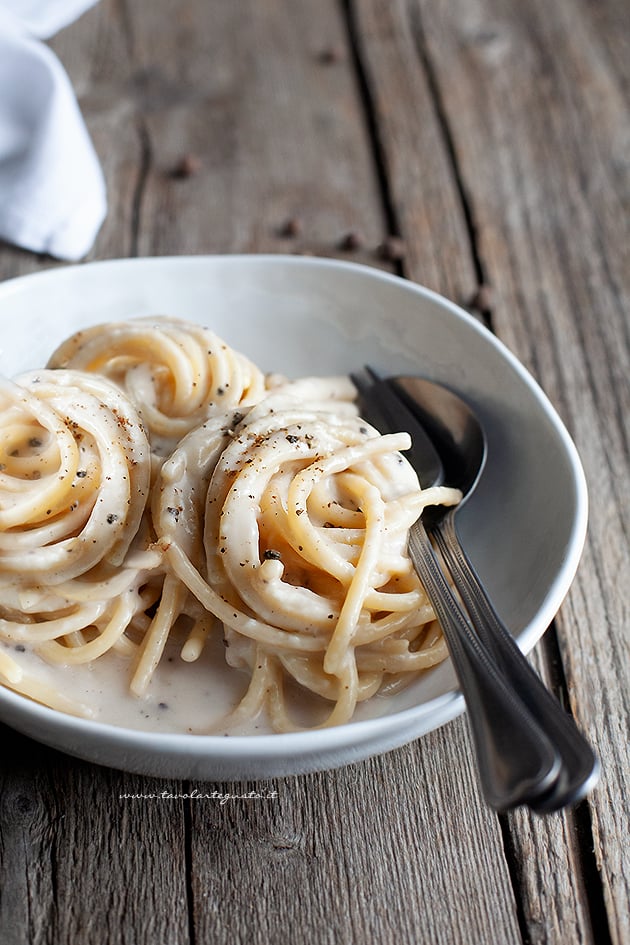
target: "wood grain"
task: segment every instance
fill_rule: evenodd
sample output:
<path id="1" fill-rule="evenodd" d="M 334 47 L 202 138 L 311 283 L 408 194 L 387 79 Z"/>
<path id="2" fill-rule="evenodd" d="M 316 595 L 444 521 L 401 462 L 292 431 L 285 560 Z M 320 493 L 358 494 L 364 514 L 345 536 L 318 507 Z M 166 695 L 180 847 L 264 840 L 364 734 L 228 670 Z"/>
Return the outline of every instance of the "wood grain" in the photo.
<path id="1" fill-rule="evenodd" d="M 114 15 L 107 41 L 100 30 L 85 41 L 95 47 L 76 64 L 81 71 L 98 61 L 98 73 L 87 82 L 81 101 L 99 152 L 105 154 L 112 208 L 93 255 L 237 252 L 306 252 L 376 263 L 375 249 L 387 233 L 351 66 L 344 45 L 345 29 L 335 2 L 313 4 L 239 0 L 229 3 L 184 2 L 173 19 L 170 4 L 129 2 L 119 7 L 125 15 Z M 183 156 L 193 155 L 198 165 L 189 177 L 176 173 Z M 345 236 L 352 231 L 360 244 L 352 253 L 339 247 Z M 282 232 L 288 220 L 296 221 L 299 232 L 293 237 Z M 325 62 L 323 52 L 334 49 L 339 61 Z M 109 21 L 117 5 L 99 15 Z M 132 232 L 132 245 L 120 236 Z"/>
<path id="2" fill-rule="evenodd" d="M 188 928 L 183 839 L 183 805 L 181 801 L 140 801 L 120 799 L 122 793 L 182 791 L 175 783 L 141 779 L 80 762 L 44 748 L 2 727 L 3 762 L 0 771 L 0 930 L 5 945 L 36 945 L 83 942 L 188 943 Z"/>
<path id="3" fill-rule="evenodd" d="M 438 106 L 425 65 L 419 57 L 411 21 L 402 2 L 360 0 L 352 5 L 354 29 L 374 114 L 389 199 L 397 228 L 404 239 L 407 249 L 403 269 L 407 276 L 465 305 L 475 294 L 478 282 L 464 210 L 449 152 L 449 143 L 444 137 Z"/>
<path id="4" fill-rule="evenodd" d="M 134 8 L 138 20 L 136 61 L 169 63 L 163 80 L 174 87 L 177 105 L 148 112 L 145 120 L 153 159 L 143 199 L 140 253 L 157 254 L 174 251 L 213 252 L 307 251 L 339 256 L 339 244 L 347 233 L 354 232 L 363 246 L 351 258 L 368 260 L 385 234 L 370 152 L 367 147 L 352 73 L 344 46 L 344 32 L 335 3 L 289 3 L 276 0 L 262 4 L 243 2 L 215 4 L 210 14 L 205 3 L 191 4 L 181 34 L 173 38 L 162 31 L 165 5 L 152 4 L 152 17 L 139 4 Z M 199 155 L 201 171 L 186 182 L 170 179 L 168 173 L 183 151 Z M 302 233 L 293 239 L 281 235 L 284 222 L 297 219 Z M 339 50 L 339 62 L 322 63 L 320 51 L 331 46 Z"/>
<path id="5" fill-rule="evenodd" d="M 628 214 L 621 211 L 628 202 L 628 100 L 626 96 L 628 62 L 609 54 L 618 47 L 619 4 L 599 4 L 598 31 L 593 30 L 594 7 L 566 0 L 556 4 L 457 3 L 421 4 L 422 42 L 433 66 L 450 128 L 463 188 L 469 199 L 479 258 L 494 291 L 493 324 L 497 332 L 534 372 L 564 417 L 582 455 L 592 500 L 589 537 L 578 579 L 556 623 L 572 711 L 598 744 L 605 775 L 591 802 L 596 848 L 613 942 L 630 942 L 629 908 L 628 813 L 618 802 L 630 790 L 627 759 L 630 672 L 627 597 L 615 590 L 627 585 L 630 574 L 627 465 L 630 358 L 628 312 L 630 298 Z M 545 828 L 534 832 L 545 859 L 562 848 L 568 851 L 565 870 L 576 870 L 569 846 Z M 565 913 L 574 915 L 578 905 L 562 898 L 555 900 Z M 526 841 L 521 848 L 523 862 L 536 863 Z M 566 941 L 563 920 L 557 916 L 557 941 Z M 528 908 L 537 908 L 533 882 Z M 565 892 L 579 900 L 579 889 Z"/>
<path id="6" fill-rule="evenodd" d="M 580 573 L 555 626 L 570 707 L 601 750 L 606 777 L 589 803 L 590 820 L 579 812 L 540 819 L 522 813 L 499 819 L 479 803 L 466 723 L 461 719 L 397 752 L 337 771 L 255 785 L 279 795 L 265 800 L 121 800 L 121 793 L 189 792 L 192 785 L 138 778 L 84 765 L 3 729 L 3 763 L 0 772 L 0 938 L 9 945 L 80 942 L 356 942 L 507 943 L 628 942 L 628 794 L 628 602 L 616 589 L 629 585 L 627 412 L 630 402 L 628 219 L 628 37 L 622 0 L 519 3 L 515 0 L 320 0 L 178 1 L 176 17 L 167 0 L 104 0 L 52 43 L 70 73 L 105 172 L 110 211 L 90 257 L 213 252 L 310 252 L 386 266 L 374 250 L 390 229 L 406 239 L 405 274 L 466 304 L 485 281 L 492 285 L 492 303 L 480 306 L 496 331 L 538 377 L 575 435 L 591 485 L 591 529 Z M 2 247 L 0 279 L 56 264 Z M 186 153 L 200 160 L 190 177 L 172 173 Z M 199 790 L 244 793 L 253 785 L 199 785 Z M 349 231 L 359 236 L 356 250 L 339 249 Z M 588 839 L 595 841 L 594 875 L 588 872 Z M 287 219 L 298 220 L 298 234 L 282 233 Z M 543 650 L 535 659 L 545 673 L 551 666 Z"/>
<path id="7" fill-rule="evenodd" d="M 281 943 L 288 938 L 325 943 L 348 942 L 433 942 L 518 943 L 520 938 L 511 887 L 500 879 L 505 868 L 497 819 L 478 805 L 469 762 L 470 747 L 465 725 L 459 720 L 448 727 L 394 753 L 333 772 L 276 782 L 277 800 L 213 808 L 193 805 L 192 871 L 196 926 L 201 941 L 245 941 L 255 943 Z M 477 808 L 474 818 L 469 817 L 467 807 Z"/>

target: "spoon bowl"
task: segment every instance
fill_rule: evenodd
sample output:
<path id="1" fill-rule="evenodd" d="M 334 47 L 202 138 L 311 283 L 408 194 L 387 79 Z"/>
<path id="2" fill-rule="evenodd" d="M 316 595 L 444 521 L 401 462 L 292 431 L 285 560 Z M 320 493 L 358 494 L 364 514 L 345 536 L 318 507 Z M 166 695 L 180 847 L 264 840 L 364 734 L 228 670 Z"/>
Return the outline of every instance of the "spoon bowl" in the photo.
<path id="1" fill-rule="evenodd" d="M 460 490 L 463 494 L 458 509 L 464 504 L 474 490 L 483 471 L 487 455 L 487 441 L 483 427 L 473 410 L 463 399 L 448 388 L 425 378 L 410 376 L 401 376 L 385 381 L 419 422 L 427 435 L 431 449 L 435 451 L 442 468 L 442 478 L 425 484 L 419 476 L 422 487 L 432 484 L 445 484 Z M 425 512 L 425 528 L 434 528 L 448 510 L 442 506 L 435 506 Z M 415 427 L 414 438 L 418 435 Z M 423 449 L 427 445 L 423 439 Z"/>

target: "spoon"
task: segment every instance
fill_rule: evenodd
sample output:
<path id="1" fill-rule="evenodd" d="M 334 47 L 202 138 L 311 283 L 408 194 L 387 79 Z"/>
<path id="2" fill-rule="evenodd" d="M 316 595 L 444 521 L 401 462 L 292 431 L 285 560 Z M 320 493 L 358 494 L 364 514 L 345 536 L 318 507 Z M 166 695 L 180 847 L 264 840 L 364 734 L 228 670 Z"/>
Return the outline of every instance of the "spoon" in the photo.
<path id="1" fill-rule="evenodd" d="M 407 429 L 412 435 L 413 444 L 410 458 L 423 487 L 444 482 L 461 490 L 464 497 L 457 508 L 430 507 L 412 529 L 408 548 L 443 628 L 466 701 L 477 752 L 482 787 L 489 804 L 501 811 L 525 803 L 538 812 L 548 812 L 578 801 L 597 781 L 600 763 L 570 717 L 540 681 L 496 613 L 458 539 L 454 516 L 474 490 L 486 460 L 486 439 L 482 428 L 472 409 L 453 392 L 424 378 L 401 377 L 382 380 L 368 368 L 368 378 L 353 375 L 368 416 L 380 430 Z M 431 532 L 469 615 L 464 613 L 443 574 L 427 533 Z"/>
<path id="2" fill-rule="evenodd" d="M 538 812 L 551 811 L 580 800 L 598 782 L 599 762 L 589 744 L 579 731 L 572 718 L 546 688 L 522 654 L 515 641 L 499 617 L 459 540 L 455 521 L 457 508 L 434 507 L 427 526 L 433 535 L 467 609 L 479 637 L 490 652 L 503 673 L 549 738 L 560 756 L 561 764 L 558 777 L 550 789 L 531 804 Z M 444 480 L 461 489 L 466 500 L 477 483 L 485 462 L 486 442 L 482 426 L 469 405 L 447 388 L 426 379 L 400 376 L 388 382 L 421 422 L 442 461 Z"/>

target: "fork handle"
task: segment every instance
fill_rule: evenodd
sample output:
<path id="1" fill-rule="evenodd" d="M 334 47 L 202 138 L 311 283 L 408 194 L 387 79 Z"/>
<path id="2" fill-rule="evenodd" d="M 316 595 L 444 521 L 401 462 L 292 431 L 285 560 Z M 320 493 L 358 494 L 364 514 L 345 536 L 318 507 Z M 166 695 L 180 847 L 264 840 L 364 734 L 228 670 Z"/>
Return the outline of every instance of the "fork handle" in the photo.
<path id="1" fill-rule="evenodd" d="M 526 659 L 496 612 L 459 540 L 453 511 L 449 511 L 431 532 L 468 612 L 479 639 L 489 652 L 509 684 L 520 697 L 532 716 L 550 739 L 560 757 L 561 765 L 559 776 L 548 793 L 531 800 L 531 807 L 539 813 L 549 812 L 579 801 L 597 782 L 599 775 L 599 762 L 590 745 L 579 731 L 572 718 L 543 684 Z"/>
<path id="2" fill-rule="evenodd" d="M 468 715 L 476 750 L 481 787 L 488 803 L 497 810 L 506 810 L 547 794 L 555 782 L 560 766 L 558 755 L 529 710 L 513 691 L 496 667 L 485 646 L 474 632 L 444 575 L 423 524 L 419 519 L 409 531 L 409 552 L 442 628 L 467 706 Z"/>

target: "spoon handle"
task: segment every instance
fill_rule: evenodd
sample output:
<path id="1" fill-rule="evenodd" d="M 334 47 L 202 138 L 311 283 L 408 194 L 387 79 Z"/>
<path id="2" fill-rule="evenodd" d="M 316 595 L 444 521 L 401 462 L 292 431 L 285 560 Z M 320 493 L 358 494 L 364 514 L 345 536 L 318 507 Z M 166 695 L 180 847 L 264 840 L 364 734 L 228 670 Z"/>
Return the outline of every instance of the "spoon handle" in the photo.
<path id="1" fill-rule="evenodd" d="M 591 747 L 576 726 L 572 718 L 543 684 L 498 616 L 460 542 L 457 533 L 454 513 L 450 510 L 432 532 L 442 556 L 465 605 L 480 641 L 491 654 L 503 675 L 552 743 L 560 757 L 561 766 L 558 778 L 547 793 L 532 799 L 529 805 L 538 812 L 550 812 L 578 801 L 593 788 L 599 778 L 599 762 Z"/>
<path id="2" fill-rule="evenodd" d="M 506 810 L 547 795 L 556 781 L 560 765 L 559 758 L 549 740 L 527 708 L 506 682 L 466 617 L 444 575 L 422 522 L 418 520 L 410 530 L 409 552 L 443 630 L 466 703 L 477 755 L 479 774 L 483 792 L 489 804 L 497 810 Z"/>

